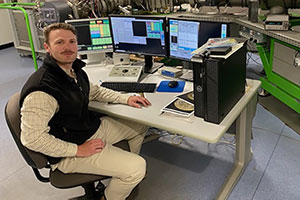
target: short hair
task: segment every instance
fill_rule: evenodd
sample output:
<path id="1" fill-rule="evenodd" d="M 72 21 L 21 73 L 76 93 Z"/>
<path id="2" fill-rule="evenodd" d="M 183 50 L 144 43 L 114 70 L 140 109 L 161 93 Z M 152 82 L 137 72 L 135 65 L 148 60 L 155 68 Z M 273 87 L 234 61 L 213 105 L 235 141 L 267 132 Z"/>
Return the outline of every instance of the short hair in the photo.
<path id="1" fill-rule="evenodd" d="M 60 29 L 67 30 L 71 31 L 75 36 L 77 36 L 77 32 L 75 28 L 70 24 L 62 23 L 54 23 L 44 28 L 43 32 L 44 36 L 44 42 L 47 44 L 49 44 L 49 36 L 51 31 Z"/>

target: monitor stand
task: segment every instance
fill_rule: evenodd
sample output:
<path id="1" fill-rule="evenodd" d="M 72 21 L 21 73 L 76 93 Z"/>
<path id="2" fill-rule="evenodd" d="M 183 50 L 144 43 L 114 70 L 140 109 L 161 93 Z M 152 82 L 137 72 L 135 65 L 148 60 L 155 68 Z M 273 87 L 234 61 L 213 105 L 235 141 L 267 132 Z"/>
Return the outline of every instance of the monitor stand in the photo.
<path id="1" fill-rule="evenodd" d="M 106 60 L 106 56 L 105 53 L 101 53 L 97 52 L 99 53 L 88 53 L 87 56 L 87 60 L 85 60 L 86 64 L 89 65 L 101 64 Z"/>
<path id="2" fill-rule="evenodd" d="M 148 55 L 145 55 L 144 58 L 145 64 L 144 69 L 144 73 L 150 73 L 151 70 L 153 65 L 153 57 Z"/>
<path id="3" fill-rule="evenodd" d="M 129 54 L 117 53 L 113 53 L 113 64 L 116 65 L 130 65 L 130 56 Z"/>
<path id="4" fill-rule="evenodd" d="M 152 56 L 146 55 L 144 56 L 145 64 L 144 69 L 144 73 L 150 73 L 150 74 L 155 72 L 156 71 L 165 64 L 163 63 L 154 63 L 153 60 Z"/>

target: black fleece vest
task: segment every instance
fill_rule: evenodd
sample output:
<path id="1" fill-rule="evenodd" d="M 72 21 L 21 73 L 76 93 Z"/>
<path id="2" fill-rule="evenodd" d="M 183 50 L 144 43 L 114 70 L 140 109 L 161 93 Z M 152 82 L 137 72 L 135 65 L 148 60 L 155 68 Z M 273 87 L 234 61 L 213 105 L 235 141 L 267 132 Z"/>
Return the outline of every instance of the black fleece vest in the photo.
<path id="1" fill-rule="evenodd" d="M 62 140 L 80 145 L 93 135 L 100 126 L 100 116 L 93 112 L 88 110 L 89 96 L 90 87 L 88 78 L 85 72 L 81 68 L 85 66 L 85 63 L 79 60 L 75 60 L 72 67 L 77 77 L 77 83 L 71 78 L 59 67 L 51 56 L 47 55 L 42 66 L 27 80 L 21 92 L 20 103 L 21 106 L 26 96 L 32 92 L 37 91 L 43 91 L 54 97 L 57 101 L 59 106 L 59 110 L 52 118 L 49 123 L 50 129 L 49 133 Z M 55 164 L 59 162 L 61 158 L 57 158 L 49 157 L 50 164 Z"/>

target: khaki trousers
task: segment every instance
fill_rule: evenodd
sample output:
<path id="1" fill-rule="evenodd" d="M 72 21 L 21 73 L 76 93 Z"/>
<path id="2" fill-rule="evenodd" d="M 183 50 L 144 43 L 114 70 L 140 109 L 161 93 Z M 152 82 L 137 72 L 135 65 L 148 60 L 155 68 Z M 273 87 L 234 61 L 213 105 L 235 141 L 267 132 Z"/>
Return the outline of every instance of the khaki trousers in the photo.
<path id="1" fill-rule="evenodd" d="M 123 200 L 127 198 L 134 187 L 144 178 L 146 170 L 146 162 L 142 157 L 138 155 L 143 141 L 148 128 L 145 126 L 134 122 L 108 117 L 103 117 L 99 128 L 95 134 L 89 139 L 101 138 L 106 144 L 102 151 L 91 156 L 83 158 L 79 157 L 68 157 L 61 160 L 58 164 L 58 169 L 65 173 L 86 173 L 111 176 L 112 178 L 105 191 L 106 200 Z M 126 139 L 128 141 L 131 152 L 125 151 L 112 145 Z"/>

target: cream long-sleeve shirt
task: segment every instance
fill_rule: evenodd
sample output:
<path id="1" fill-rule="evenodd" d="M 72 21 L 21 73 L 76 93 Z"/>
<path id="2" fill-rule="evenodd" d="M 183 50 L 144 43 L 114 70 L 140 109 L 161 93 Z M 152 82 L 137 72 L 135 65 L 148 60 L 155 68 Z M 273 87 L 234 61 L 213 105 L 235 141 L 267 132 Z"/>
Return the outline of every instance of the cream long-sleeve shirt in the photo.
<path id="1" fill-rule="evenodd" d="M 29 94 L 24 100 L 21 110 L 21 141 L 23 145 L 30 149 L 44 154 L 53 157 L 72 157 L 76 155 L 77 151 L 77 145 L 73 143 L 67 142 L 54 137 L 53 135 L 49 134 L 50 126 L 49 128 L 48 123 L 56 112 L 60 109 L 58 103 L 54 97 L 44 92 L 40 91 L 36 91 Z M 127 104 L 128 99 L 129 95 L 119 93 L 109 89 L 92 84 L 90 84 L 90 93 L 89 97 L 90 101 L 94 100 L 104 102 L 118 103 Z"/>

